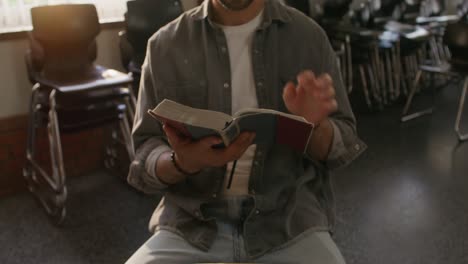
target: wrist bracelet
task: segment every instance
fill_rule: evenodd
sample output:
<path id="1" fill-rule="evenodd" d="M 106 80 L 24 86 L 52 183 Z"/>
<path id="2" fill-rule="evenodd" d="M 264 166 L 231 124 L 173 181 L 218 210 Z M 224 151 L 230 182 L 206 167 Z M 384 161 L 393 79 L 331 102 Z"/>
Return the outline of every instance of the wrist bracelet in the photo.
<path id="1" fill-rule="evenodd" d="M 171 154 L 171 160 L 174 166 L 178 172 L 184 175 L 191 176 L 198 174 L 200 171 L 193 173 L 189 173 L 184 170 L 177 164 L 176 159 L 176 155 L 174 151 L 172 151 Z"/>

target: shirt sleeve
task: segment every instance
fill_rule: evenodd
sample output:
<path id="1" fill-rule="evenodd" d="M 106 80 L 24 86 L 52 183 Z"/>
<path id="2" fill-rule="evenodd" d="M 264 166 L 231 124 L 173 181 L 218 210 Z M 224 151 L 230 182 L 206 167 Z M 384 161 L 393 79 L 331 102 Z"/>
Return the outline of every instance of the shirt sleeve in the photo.
<path id="1" fill-rule="evenodd" d="M 332 144 L 329 155 L 328 156 L 328 160 L 332 160 L 336 159 L 345 154 L 346 149 L 344 145 L 343 139 L 341 135 L 341 133 L 339 129 L 333 120 L 330 120 L 333 130 L 333 139 Z"/>
<path id="2" fill-rule="evenodd" d="M 336 169 L 348 165 L 363 153 L 367 148 L 366 144 L 358 137 L 356 125 L 356 119 L 351 108 L 347 92 L 343 84 L 340 69 L 339 69 L 336 56 L 324 31 L 322 29 L 321 33 L 322 45 L 318 47 L 322 49 L 322 73 L 327 73 L 331 76 L 336 92 L 336 98 L 338 106 L 338 110 L 329 117 L 333 128 L 333 140 L 327 160 L 325 161 L 325 165 L 330 169 Z"/>
<path id="3" fill-rule="evenodd" d="M 169 187 L 164 183 L 162 182 L 156 174 L 156 170 L 155 170 L 157 163 L 159 159 L 162 154 L 171 150 L 172 149 L 165 145 L 159 145 L 161 146 L 155 148 L 148 156 L 146 159 L 145 165 L 145 169 L 148 174 L 155 179 L 155 182 L 161 189 Z"/>
<path id="4" fill-rule="evenodd" d="M 138 98 L 134 120 L 132 135 L 135 148 L 135 160 L 131 163 L 127 180 L 129 184 L 139 190 L 149 194 L 156 193 L 166 190 L 168 186 L 161 182 L 155 172 L 155 167 L 160 155 L 170 149 L 160 123 L 147 114 L 147 111 L 154 108 L 162 99 L 158 96 L 157 80 L 158 76 L 153 67 L 152 62 L 158 53 L 158 41 L 157 34 L 149 40 L 147 50 L 145 61 L 143 65 Z"/>

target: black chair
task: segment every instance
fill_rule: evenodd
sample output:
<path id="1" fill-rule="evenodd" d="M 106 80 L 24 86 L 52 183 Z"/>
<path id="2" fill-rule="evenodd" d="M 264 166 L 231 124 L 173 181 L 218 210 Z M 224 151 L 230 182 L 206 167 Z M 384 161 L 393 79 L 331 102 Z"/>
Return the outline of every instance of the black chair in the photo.
<path id="1" fill-rule="evenodd" d="M 300 11 L 306 15 L 312 17 L 310 4 L 309 0 L 285 0 L 285 3 L 289 6 L 293 7 Z"/>
<path id="2" fill-rule="evenodd" d="M 335 20 L 340 21 L 350 10 L 350 6 L 352 2 L 352 0 L 328 0 L 324 2 L 323 7 L 323 15 L 325 19 L 330 20 Z"/>
<path id="3" fill-rule="evenodd" d="M 460 17 L 464 17 L 465 20 L 468 13 L 468 1 L 466 0 L 458 0 L 457 8 L 458 14 Z"/>
<path id="4" fill-rule="evenodd" d="M 401 16 L 400 21 L 404 23 L 408 23 L 413 24 L 415 23 L 417 18 L 421 15 L 421 8 L 423 0 L 405 0 L 401 5 Z"/>
<path id="5" fill-rule="evenodd" d="M 94 5 L 82 4 L 84 5 L 64 5 L 36 7 L 31 10 L 33 30 L 30 34 L 30 47 L 26 55 L 26 63 L 30 80 L 34 84 L 30 103 L 27 151 L 27 163 L 24 169 L 24 175 L 29 189 L 39 200 L 53 222 L 59 224 L 64 220 L 66 213 L 67 187 L 60 134 L 76 132 L 87 128 L 117 123 L 122 136 L 115 139 L 124 141 L 130 159 L 133 159 L 133 149 L 130 134 L 130 124 L 133 118 L 135 99 L 130 88 L 132 78 L 126 74 L 94 64 L 97 54 L 96 37 L 100 31 L 100 25 Z M 51 174 L 38 163 L 36 147 L 36 132 L 38 127 L 48 127 L 48 134 L 52 167 Z"/>
<path id="6" fill-rule="evenodd" d="M 468 133 L 464 133 L 460 132 L 460 125 L 463 114 L 465 100 L 468 88 L 468 23 L 462 20 L 457 23 L 448 25 L 444 37 L 444 43 L 449 47 L 452 57 L 448 62 L 440 66 L 425 65 L 421 65 L 415 80 L 411 91 L 402 114 L 401 121 L 404 122 L 411 120 L 424 115 L 433 113 L 434 107 L 433 105 L 427 109 L 410 114 L 408 114 L 413 99 L 417 91 L 423 73 L 438 74 L 464 78 L 464 86 L 459 101 L 458 109 L 455 126 L 455 131 L 457 134 L 460 141 L 464 141 L 468 140 Z M 434 96 L 433 99 L 435 102 L 435 86 L 431 84 Z"/>
<path id="7" fill-rule="evenodd" d="M 141 68 L 145 58 L 148 39 L 162 27 L 182 14 L 183 10 L 182 3 L 178 0 L 134 0 L 127 2 L 127 12 L 125 15 L 125 30 L 119 33 L 120 38 L 121 56 L 124 68 L 133 75 L 134 81 L 134 91 L 136 95 L 141 74 Z"/>
<path id="8" fill-rule="evenodd" d="M 426 17 L 433 17 L 442 16 L 442 15 L 445 11 L 445 1 L 443 0 L 425 0 L 422 4 L 422 15 Z"/>

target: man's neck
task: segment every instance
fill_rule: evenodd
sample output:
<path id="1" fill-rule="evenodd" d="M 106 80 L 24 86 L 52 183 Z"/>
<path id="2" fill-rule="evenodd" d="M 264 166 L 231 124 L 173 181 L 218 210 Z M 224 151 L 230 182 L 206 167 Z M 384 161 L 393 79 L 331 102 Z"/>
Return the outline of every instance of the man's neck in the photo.
<path id="1" fill-rule="evenodd" d="M 265 0 L 256 0 L 252 2 L 252 4 L 243 10 L 239 11 L 233 11 L 229 10 L 224 7 L 216 0 L 209 0 L 210 8 L 212 8 L 213 17 L 211 18 L 215 22 L 222 25 L 229 26 L 234 26 L 241 25 L 247 23 L 256 17 L 263 9 L 265 5 Z"/>

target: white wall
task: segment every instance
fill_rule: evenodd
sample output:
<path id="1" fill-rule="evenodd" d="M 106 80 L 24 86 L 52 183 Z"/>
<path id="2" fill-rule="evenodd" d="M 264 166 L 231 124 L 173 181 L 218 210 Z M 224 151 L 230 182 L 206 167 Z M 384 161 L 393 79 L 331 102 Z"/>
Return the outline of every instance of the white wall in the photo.
<path id="1" fill-rule="evenodd" d="M 28 46 L 27 39 L 20 39 L 18 40 L 10 40 L 0 41 L 0 118 L 18 115 L 27 113 L 30 97 L 31 85 L 27 77 L 26 67 L 24 61 L 24 53 Z M 118 29 L 111 30 L 103 30 L 97 38 L 98 48 L 98 56 L 97 63 L 115 69 L 122 70 L 119 48 Z M 196 6 L 196 0 L 181 0 L 185 9 L 189 9 Z"/>
<path id="2" fill-rule="evenodd" d="M 27 78 L 26 69 L 23 57 L 24 52 L 27 46 L 27 42 L 24 40 L 17 40 L 13 41 L 0 41 L 0 118 L 6 117 L 26 112 L 30 94 L 31 87 Z"/>

